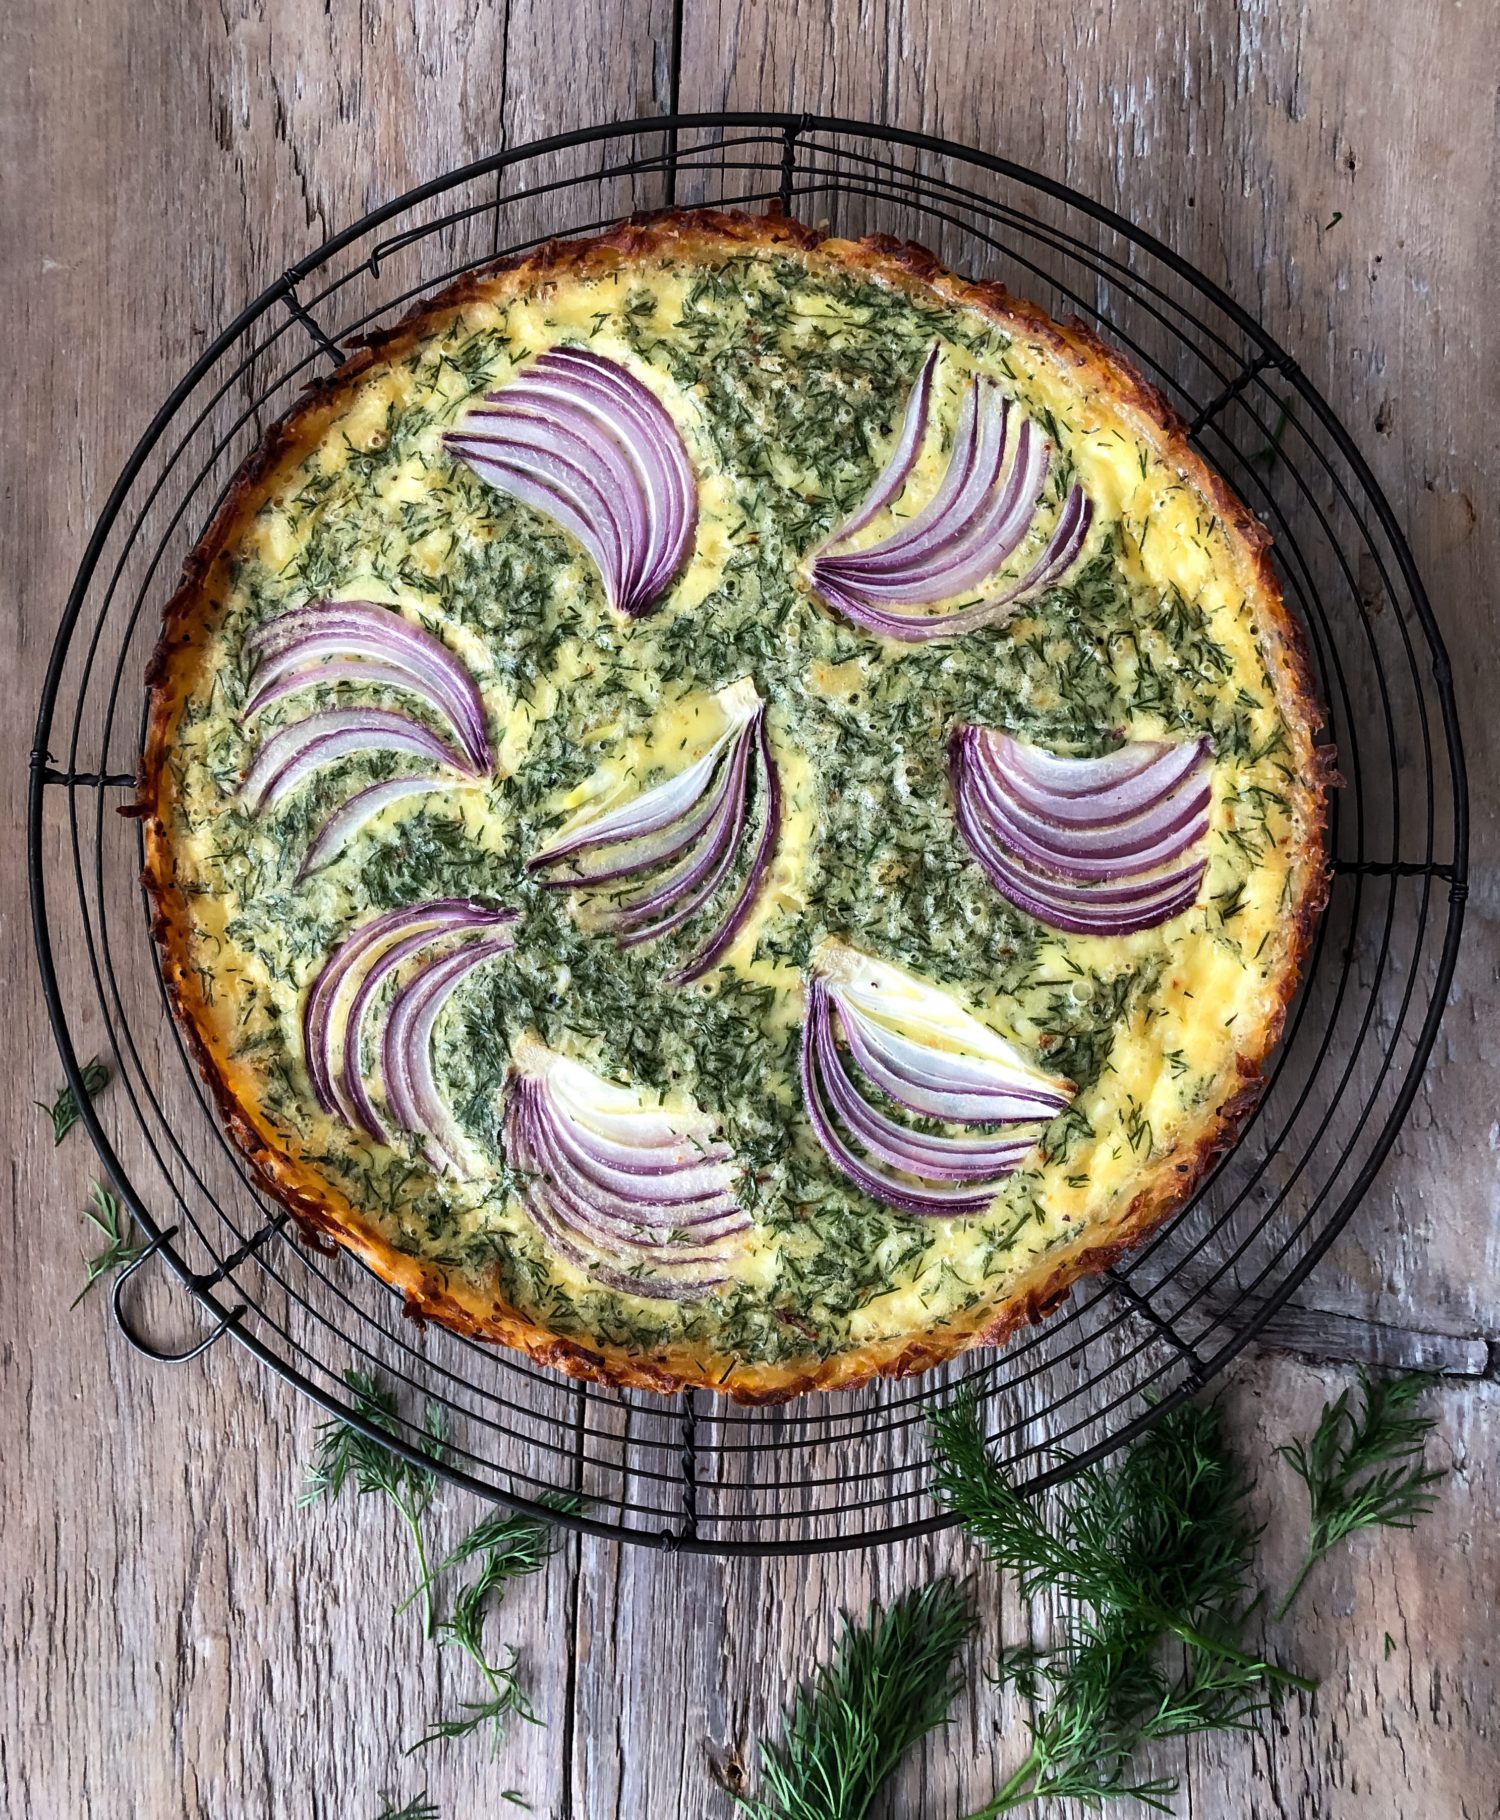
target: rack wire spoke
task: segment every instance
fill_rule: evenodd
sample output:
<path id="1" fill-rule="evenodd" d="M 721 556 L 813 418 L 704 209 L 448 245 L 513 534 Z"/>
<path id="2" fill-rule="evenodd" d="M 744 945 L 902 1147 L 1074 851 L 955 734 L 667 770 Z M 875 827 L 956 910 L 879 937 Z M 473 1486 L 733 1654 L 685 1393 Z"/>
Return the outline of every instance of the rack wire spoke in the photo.
<path id="1" fill-rule="evenodd" d="M 31 767 L 28 828 L 33 924 L 48 1011 L 85 1124 L 158 1261 L 210 1323 L 177 1355 L 144 1338 L 124 1311 L 132 1275 L 116 1280 L 114 1307 L 126 1336 L 158 1360 L 191 1359 L 226 1335 L 325 1409 L 359 1423 L 345 1373 L 377 1370 L 399 1394 L 394 1448 L 421 1464 L 427 1409 L 445 1413 L 453 1442 L 441 1471 L 473 1492 L 540 1514 L 560 1492 L 580 1501 L 566 1521 L 594 1534 L 701 1553 L 807 1552 L 896 1540 L 946 1523 L 928 1496 L 927 1414 L 964 1388 L 981 1397 L 995 1451 L 1020 1486 L 1039 1490 L 1118 1447 L 1221 1370 L 1307 1277 L 1374 1180 L 1417 1090 L 1454 970 L 1467 890 L 1468 805 L 1449 663 L 1409 547 L 1351 436 L 1284 348 L 1191 263 L 1103 206 L 1005 160 L 925 135 L 797 114 L 678 115 L 579 131 L 494 154 L 386 204 L 297 262 L 231 322 L 162 403 L 109 496 L 84 552 L 44 681 Z M 769 1409 L 741 1408 L 701 1392 L 666 1399 L 573 1380 L 498 1348 L 406 1320 L 399 1300 L 362 1264 L 305 1245 L 220 1128 L 158 976 L 140 892 L 140 825 L 115 813 L 133 788 L 144 729 L 143 670 L 172 580 L 264 432 L 310 381 L 453 279 L 561 236 L 594 233 L 626 213 L 665 206 L 768 207 L 925 242 L 955 269 L 999 278 L 1055 315 L 1076 315 L 1123 351 L 1176 410 L 1194 441 L 1272 530 L 1279 579 L 1302 624 L 1346 784 L 1331 806 L 1332 891 L 1259 1106 L 1187 1204 L 1128 1259 L 1084 1284 L 1048 1322 L 923 1378 Z M 101 1022 L 122 1086 L 96 1105 L 82 1090 L 77 1043 L 97 1047 Z"/>

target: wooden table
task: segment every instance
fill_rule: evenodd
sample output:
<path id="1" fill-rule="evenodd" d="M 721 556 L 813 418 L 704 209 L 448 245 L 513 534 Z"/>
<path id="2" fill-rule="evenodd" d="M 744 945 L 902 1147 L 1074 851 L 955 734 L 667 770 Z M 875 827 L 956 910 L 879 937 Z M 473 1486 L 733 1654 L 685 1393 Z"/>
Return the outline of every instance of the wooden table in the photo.
<path id="1" fill-rule="evenodd" d="M 1482 0 L 1328 5 L 840 0 L 795 6 L 780 0 L 422 0 L 391 6 L 305 0 L 14 0 L 0 12 L 0 244 L 8 272 L 3 513 L 6 796 L 19 827 L 33 706 L 71 569 L 112 478 L 154 405 L 215 329 L 292 259 L 377 200 L 490 149 L 593 120 L 722 107 L 792 107 L 913 125 L 1008 154 L 1082 188 L 1155 230 L 1269 321 L 1361 439 L 1410 534 L 1454 655 L 1474 780 L 1476 862 L 1469 934 L 1436 1056 L 1396 1151 L 1306 1299 L 1366 1323 L 1399 1355 L 1426 1332 L 1446 1366 L 1435 1455 L 1453 1469 L 1438 1512 L 1414 1534 L 1365 1538 L 1325 1564 L 1277 1649 L 1324 1683 L 1257 1738 L 1207 1738 L 1159 1765 L 1183 1770 L 1182 1814 L 1476 1820 L 1500 1813 L 1495 1608 L 1500 1586 L 1500 1182 L 1495 1083 L 1500 750 L 1494 617 L 1497 376 L 1495 122 L 1500 37 Z M 300 1514 L 293 1505 L 313 1412 L 233 1347 L 175 1373 L 149 1366 L 121 1345 L 98 1294 L 72 1313 L 90 1158 L 81 1132 L 58 1151 L 29 1100 L 52 1095 L 59 1074 L 34 977 L 16 840 L 0 952 L 11 993 L 12 1129 L 0 1314 L 9 1467 L 0 1480 L 3 1661 L 0 1809 L 13 1820 L 368 1815 L 427 1786 L 445 1815 L 506 1812 L 499 1791 L 519 1788 L 539 1814 L 588 1820 L 694 1820 L 731 1811 L 706 1774 L 709 1755 L 734 1762 L 827 1644 L 836 1612 L 975 1559 L 959 1539 L 805 1563 L 715 1564 L 570 1539 L 544 1576 L 514 1594 L 502 1625 L 521 1648 L 544 1726 L 517 1729 L 494 1763 L 474 1740 L 406 1762 L 400 1746 L 466 1685 L 388 1610 L 408 1567 L 395 1526 L 370 1503 Z M 1269 1573 L 1285 1576 L 1302 1513 L 1272 1443 L 1308 1423 L 1350 1370 L 1265 1346 L 1244 1359 L 1225 1395 L 1259 1479 Z M 979 1803 L 1017 1753 L 1016 1712 L 976 1676 L 949 1729 L 908 1763 L 880 1815 L 945 1820 Z M 987 1641 L 1018 1623 L 1012 1595 L 981 1573 Z M 440 1493 L 436 1518 L 448 1538 L 476 1515 L 459 1493 Z M 1313 1351 L 1345 1350 L 1350 1327 L 1313 1318 Z"/>

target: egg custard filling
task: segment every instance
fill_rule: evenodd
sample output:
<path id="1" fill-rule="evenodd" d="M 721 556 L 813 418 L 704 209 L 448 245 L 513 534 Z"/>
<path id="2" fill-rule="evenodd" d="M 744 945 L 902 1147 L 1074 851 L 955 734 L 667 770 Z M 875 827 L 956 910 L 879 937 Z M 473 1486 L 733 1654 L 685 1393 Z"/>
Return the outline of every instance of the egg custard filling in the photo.
<path id="1" fill-rule="evenodd" d="M 924 1368 L 1032 1320 L 1180 1205 L 1251 1103 L 1324 894 L 1323 799 L 1331 772 L 1304 666 L 1255 522 L 1202 462 L 1163 402 L 1094 338 L 894 243 L 827 240 L 786 220 L 695 214 L 631 225 L 463 280 L 308 394 L 244 469 L 169 607 L 156 660 L 141 795 L 156 935 L 174 1006 L 233 1138 L 304 1229 L 354 1250 L 425 1315 L 586 1377 L 665 1390 L 698 1383 L 753 1402 Z"/>

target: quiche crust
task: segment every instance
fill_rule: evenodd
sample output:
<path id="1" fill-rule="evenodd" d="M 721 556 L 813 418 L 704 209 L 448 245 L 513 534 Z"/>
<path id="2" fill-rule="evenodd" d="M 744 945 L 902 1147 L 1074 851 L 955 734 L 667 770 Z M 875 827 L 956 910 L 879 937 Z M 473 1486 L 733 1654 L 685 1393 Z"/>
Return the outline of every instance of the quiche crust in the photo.
<path id="1" fill-rule="evenodd" d="M 390 330 L 363 340 L 334 373 L 311 384 L 241 470 L 164 611 L 163 631 L 148 671 L 149 717 L 138 790 L 152 931 L 173 1012 L 230 1136 L 261 1186 L 291 1212 L 303 1240 L 320 1251 L 350 1250 L 402 1296 L 407 1316 L 514 1348 L 565 1374 L 613 1386 L 668 1392 L 696 1386 L 718 1391 L 743 1404 L 775 1404 L 814 1390 L 849 1390 L 875 1379 L 921 1373 L 973 1347 L 995 1346 L 1054 1311 L 1074 1283 L 1125 1256 L 1186 1201 L 1259 1100 L 1264 1062 L 1278 1041 L 1327 890 L 1326 796 L 1336 779 L 1330 748 L 1314 743 L 1323 720 L 1301 631 L 1285 605 L 1268 556 L 1268 532 L 1192 447 L 1185 426 L 1159 392 L 1081 322 L 1057 323 L 998 284 L 957 278 L 922 247 L 879 236 L 852 243 L 831 238 L 783 217 L 684 211 L 632 220 L 592 239 L 559 241 L 466 276 Z M 695 263 L 746 251 L 789 254 L 813 271 L 856 272 L 889 289 L 923 295 L 984 316 L 1012 336 L 1049 353 L 1109 403 L 1123 426 L 1202 498 L 1226 531 L 1235 581 L 1252 607 L 1255 630 L 1288 737 L 1293 789 L 1285 935 L 1255 1023 L 1237 1028 L 1235 1054 L 1170 1147 L 1136 1174 L 1134 1194 L 996 1296 L 933 1328 L 782 1363 L 751 1363 L 681 1344 L 642 1356 L 624 1347 L 559 1335 L 489 1289 L 394 1248 L 365 1214 L 279 1137 L 256 1104 L 254 1076 L 217 1035 L 191 949 L 191 903 L 179 880 L 172 760 L 176 730 L 225 598 L 227 566 L 241 533 L 320 441 L 371 369 L 404 356 L 478 298 L 499 302 L 555 280 L 593 278 L 663 258 Z"/>

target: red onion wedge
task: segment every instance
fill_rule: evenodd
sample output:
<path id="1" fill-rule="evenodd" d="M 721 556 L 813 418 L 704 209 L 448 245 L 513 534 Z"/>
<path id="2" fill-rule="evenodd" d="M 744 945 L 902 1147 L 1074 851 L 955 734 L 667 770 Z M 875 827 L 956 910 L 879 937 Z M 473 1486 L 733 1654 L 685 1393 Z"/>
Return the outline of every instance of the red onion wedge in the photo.
<path id="1" fill-rule="evenodd" d="M 639 616 L 654 606 L 686 560 L 696 531 L 698 490 L 677 425 L 655 394 L 623 365 L 587 350 L 557 346 L 540 356 L 507 385 L 492 393 L 444 437 L 444 446 L 487 482 L 550 517 L 582 546 L 598 568 L 610 605 L 629 616 Z"/>
<path id="2" fill-rule="evenodd" d="M 1006 733 L 960 726 L 951 737 L 950 767 L 958 831 L 996 889 L 1019 909 L 1049 927 L 1071 933 L 1117 936 L 1159 926 L 1195 904 L 1208 862 L 1200 849 L 1209 829 L 1211 744 L 1206 736 L 1185 742 L 1132 742 L 1097 760 L 1066 758 L 1018 741 Z"/>
<path id="3" fill-rule="evenodd" d="M 508 1162 L 525 1180 L 522 1203 L 550 1248 L 604 1287 L 650 1299 L 689 1300 L 704 1296 L 725 1283 L 751 1223 L 733 1194 L 734 1171 L 728 1148 L 714 1140 L 711 1122 L 696 1113 L 670 1114 L 643 1092 L 618 1086 L 527 1034 L 518 1041 L 506 1097 L 505 1134 Z"/>
<path id="4" fill-rule="evenodd" d="M 1042 1126 L 1068 1105 L 1068 1086 L 1034 1068 L 1013 1047 L 945 992 L 891 965 L 832 940 L 820 948 L 808 986 L 800 1066 L 803 1100 L 815 1134 L 835 1167 L 866 1193 L 901 1212 L 922 1216 L 969 1217 L 982 1213 L 1036 1144 Z M 913 1130 L 870 1101 L 859 1077 L 908 1112 L 980 1130 L 984 1135 L 952 1136 Z M 835 1013 L 849 1053 L 847 1061 L 836 1040 Z"/>
<path id="5" fill-rule="evenodd" d="M 866 501 L 814 556 L 810 571 L 813 588 L 830 607 L 869 631 L 907 642 L 962 635 L 1009 615 L 1021 601 L 1056 584 L 1083 552 L 1092 520 L 1092 504 L 1077 485 L 1069 491 L 1048 542 L 1026 573 L 955 610 L 941 611 L 938 604 L 989 582 L 1018 551 L 1035 521 L 1048 470 L 1049 448 L 1037 425 L 1024 418 L 1010 437 L 1012 407 L 993 380 L 977 375 L 970 383 L 956 424 L 948 466 L 930 501 L 912 518 L 869 546 L 850 551 L 847 540 L 896 498 L 925 433 L 930 397 L 930 365 L 915 389 L 892 462 Z M 894 486 L 884 484 L 892 469 L 897 469 Z"/>
<path id="6" fill-rule="evenodd" d="M 942 488 L 928 509 L 903 529 L 870 550 L 825 559 L 823 574 L 854 588 L 866 598 L 899 606 L 911 600 L 952 594 L 982 581 L 1011 556 L 1030 524 L 1047 470 L 1047 442 L 1029 421 L 1022 421 L 1016 438 L 1014 458 L 1007 471 L 1003 465 L 1009 441 L 1009 404 L 1001 398 L 994 410 L 977 412 L 978 427 L 967 477 L 929 527 L 923 522 L 944 497 Z M 956 455 L 947 472 L 950 479 L 960 464 Z"/>
<path id="7" fill-rule="evenodd" d="M 242 719 L 248 719 L 276 700 L 309 687 L 341 681 L 406 690 L 447 721 L 469 769 L 476 775 L 488 773 L 493 763 L 482 697 L 467 668 L 434 634 L 404 618 L 396 609 L 373 602 L 323 599 L 263 622 L 249 637 L 246 648 L 257 658 Z"/>
<path id="8" fill-rule="evenodd" d="M 489 930 L 496 941 L 510 942 L 509 929 L 517 914 L 457 897 L 431 900 L 386 911 L 357 928 L 336 948 L 313 981 L 304 1004 L 302 1023 L 304 1058 L 316 1100 L 324 1110 L 384 1141 L 385 1132 L 366 1091 L 363 1078 L 362 1027 L 366 1010 L 381 982 L 403 961 L 442 938 Z"/>
<path id="9" fill-rule="evenodd" d="M 780 788 L 767 731 L 765 706 L 747 677 L 716 696 L 726 727 L 700 759 L 666 780 L 585 820 L 531 857 L 526 866 L 549 888 L 585 889 L 596 896 L 592 920 L 624 946 L 636 946 L 666 936 L 702 913 L 716 900 L 733 871 L 751 816 L 752 791 L 760 806 L 760 828 L 741 886 L 690 959 L 670 976 L 671 984 L 688 984 L 718 964 L 747 919 L 770 864 L 780 826 Z"/>

